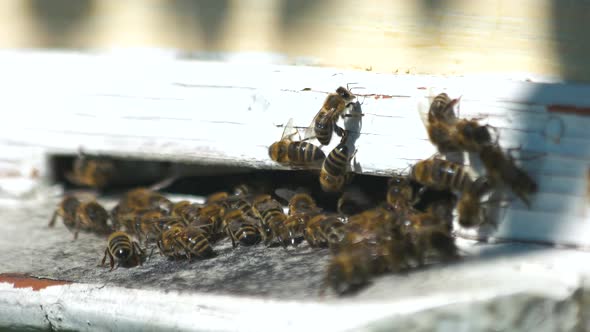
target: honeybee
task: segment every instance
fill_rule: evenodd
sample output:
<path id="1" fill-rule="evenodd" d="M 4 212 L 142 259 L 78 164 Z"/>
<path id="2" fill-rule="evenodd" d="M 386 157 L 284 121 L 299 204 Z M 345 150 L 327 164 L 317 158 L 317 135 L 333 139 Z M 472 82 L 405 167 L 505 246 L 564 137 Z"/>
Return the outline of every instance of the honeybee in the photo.
<path id="1" fill-rule="evenodd" d="M 474 181 L 472 188 L 470 190 L 463 193 L 457 205 L 457 210 L 459 217 L 458 221 L 461 226 L 466 227 L 473 227 L 482 224 L 481 203 L 481 197 L 487 193 L 491 189 L 489 185 L 487 177 L 480 177 Z"/>
<path id="2" fill-rule="evenodd" d="M 141 239 L 142 237 L 145 242 L 157 239 L 161 232 L 175 225 L 185 226 L 182 217 L 176 216 L 169 216 L 161 210 L 148 210 L 137 213 L 135 221 L 131 226 L 132 232 Z"/>
<path id="3" fill-rule="evenodd" d="M 437 147 L 440 152 L 454 152 L 458 151 L 479 152 L 483 146 L 491 144 L 493 140 L 490 131 L 491 126 L 487 125 L 480 125 L 476 119 L 467 120 L 457 118 L 453 109 L 460 99 L 455 99 L 451 100 L 444 92 L 435 97 L 429 110 L 427 127 L 430 140 Z"/>
<path id="4" fill-rule="evenodd" d="M 277 241 L 284 247 L 286 247 L 284 239 L 280 239 L 280 235 L 284 232 L 283 228 L 287 217 L 284 213 L 281 204 L 269 195 L 260 195 L 255 197 L 252 204 L 252 208 L 257 217 L 263 224 L 265 241 L 267 245 L 273 244 L 273 241 Z"/>
<path id="5" fill-rule="evenodd" d="M 311 247 L 328 247 L 337 246 L 343 238 L 344 234 L 341 229 L 345 225 L 340 216 L 336 215 L 318 214 L 310 219 L 305 226 L 304 237 L 305 239 Z"/>
<path id="6" fill-rule="evenodd" d="M 190 261 L 194 255 L 199 258 L 205 258 L 213 256 L 214 253 L 205 233 L 199 227 L 189 226 L 183 227 L 179 225 L 174 225 L 161 233 L 157 243 L 160 253 L 165 256 L 175 258 L 182 258 L 187 257 Z"/>
<path id="7" fill-rule="evenodd" d="M 86 157 L 84 154 L 80 154 L 74 161 L 72 171 L 65 174 L 66 179 L 73 184 L 95 188 L 104 188 L 112 179 L 114 175 L 115 169 L 113 162 L 107 159 L 91 158 Z"/>
<path id="8" fill-rule="evenodd" d="M 388 238 L 379 242 L 371 243 L 364 242 L 353 245 L 347 246 L 332 257 L 328 267 L 324 281 L 325 285 L 321 292 L 322 294 L 326 286 L 330 286 L 337 294 L 341 295 L 352 292 L 367 284 L 374 275 L 389 271 L 397 272 L 408 267 L 404 255 L 404 250 L 402 242 L 392 238 Z"/>
<path id="9" fill-rule="evenodd" d="M 322 190 L 326 192 L 336 192 L 341 191 L 344 185 L 349 182 L 353 173 L 349 172 L 349 163 L 352 156 L 346 143 L 348 135 L 345 130 L 340 144 L 331 151 L 323 162 L 319 177 Z"/>
<path id="10" fill-rule="evenodd" d="M 347 89 L 348 88 L 338 87 L 335 93 L 330 93 L 327 97 L 322 107 L 313 119 L 312 123 L 306 131 L 304 138 L 306 139 L 314 136 L 322 145 L 327 145 L 331 142 L 332 134 L 335 130 L 338 136 L 342 136 L 344 133 L 344 129 L 335 124 L 338 116 L 344 116 L 343 113 L 352 103 L 356 96 Z"/>
<path id="11" fill-rule="evenodd" d="M 403 236 L 409 244 L 408 248 L 412 255 L 417 261 L 419 265 L 424 265 L 427 254 L 433 254 L 445 260 L 450 260 L 458 257 L 458 249 L 446 223 L 437 216 L 431 213 L 410 213 L 403 219 L 401 230 Z"/>
<path id="12" fill-rule="evenodd" d="M 215 242 L 219 240 L 223 237 L 223 217 L 226 211 L 224 207 L 218 204 L 209 204 L 204 206 L 190 205 L 195 207 L 187 211 L 184 217 L 189 223 L 190 226 L 200 228 L 210 242 Z"/>
<path id="13" fill-rule="evenodd" d="M 304 192 L 291 191 L 284 188 L 276 189 L 276 194 L 282 198 L 288 200 L 288 216 L 284 221 L 282 226 L 278 228 L 279 233 L 277 235 L 278 240 L 282 242 L 283 246 L 290 245 L 296 246 L 304 240 L 304 231 L 306 223 L 316 214 L 321 213 L 322 209 L 318 207 L 316 202 L 308 193 Z"/>
<path id="14" fill-rule="evenodd" d="M 310 167 L 318 165 L 325 159 L 325 154 L 320 148 L 308 142 L 302 141 L 292 141 L 291 137 L 299 133 L 297 131 L 290 133 L 292 129 L 292 119 L 290 119 L 283 132 L 281 139 L 273 144 L 269 147 L 269 155 L 272 160 L 282 164 L 297 166 L 308 166 Z"/>
<path id="15" fill-rule="evenodd" d="M 240 210 L 232 210 L 225 214 L 224 221 L 227 232 L 232 241 L 232 245 L 236 247 L 238 242 L 247 246 L 259 243 L 262 239 L 264 232 L 256 220 L 248 217 Z"/>
<path id="16" fill-rule="evenodd" d="M 487 176 L 493 186 L 497 186 L 502 184 L 507 185 L 530 209 L 530 201 L 528 196 L 534 193 L 538 190 L 536 182 L 522 169 L 517 166 L 511 156 L 504 154 L 498 145 L 488 145 L 483 148 L 479 154 L 481 160 L 485 167 Z"/>
<path id="17" fill-rule="evenodd" d="M 60 203 L 54 212 L 48 226 L 52 227 L 54 226 L 58 216 L 62 218 L 64 224 L 69 230 L 74 232 L 74 239 L 77 239 L 80 230 L 84 231 L 93 232 L 100 234 L 108 234 L 112 231 L 111 227 L 107 224 L 109 217 L 108 213 L 100 204 L 95 201 L 88 201 L 82 202 L 75 197 L 71 196 L 66 196 Z"/>
<path id="18" fill-rule="evenodd" d="M 386 197 L 386 202 L 393 211 L 404 212 L 411 209 L 418 199 L 418 193 L 412 185 L 409 178 L 400 174 L 394 174 L 388 181 L 388 187 Z"/>
<path id="19" fill-rule="evenodd" d="M 428 113 L 428 122 L 440 121 L 444 123 L 451 124 L 456 121 L 457 118 L 454 111 L 454 108 L 460 99 L 452 99 L 445 93 L 441 93 L 434 98 L 430 106 Z"/>
<path id="20" fill-rule="evenodd" d="M 473 181 L 471 177 L 467 172 L 463 165 L 437 158 L 429 158 L 431 159 L 422 160 L 418 162 L 412 167 L 410 175 L 411 179 L 425 186 L 438 190 L 447 190 L 459 192 L 469 191 L 473 185 Z"/>
<path id="21" fill-rule="evenodd" d="M 164 196 L 156 192 L 146 188 L 137 188 L 124 194 L 117 205 L 111 210 L 111 218 L 116 229 L 119 229 L 121 225 L 129 225 L 133 223 L 138 212 L 148 210 L 162 210 L 165 214 L 169 214 L 172 210 L 174 204 Z"/>
<path id="22" fill-rule="evenodd" d="M 301 213 L 306 213 L 308 214 L 317 213 L 321 211 L 314 199 L 307 193 L 297 193 L 290 198 L 288 205 L 288 213 L 290 216 Z"/>
<path id="23" fill-rule="evenodd" d="M 119 266 L 128 267 L 133 267 L 138 265 L 142 265 L 142 261 L 145 255 L 144 249 L 143 251 L 137 242 L 133 241 L 129 235 L 124 232 L 116 231 L 111 234 L 108 239 L 108 243 L 100 266 L 104 266 L 107 257 L 109 258 L 111 270 L 110 271 Z"/>

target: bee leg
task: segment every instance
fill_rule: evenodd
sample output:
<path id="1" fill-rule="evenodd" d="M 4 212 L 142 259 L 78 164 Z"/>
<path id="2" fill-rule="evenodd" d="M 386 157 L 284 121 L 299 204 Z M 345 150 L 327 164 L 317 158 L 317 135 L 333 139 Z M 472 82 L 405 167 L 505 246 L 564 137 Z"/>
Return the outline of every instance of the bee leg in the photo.
<path id="1" fill-rule="evenodd" d="M 105 252 L 100 265 L 98 266 L 104 266 L 104 265 L 106 261 L 108 251 L 108 247 L 106 250 L 105 248 Z"/>
<path id="2" fill-rule="evenodd" d="M 108 255 L 110 262 L 110 267 L 111 267 L 109 271 L 113 271 L 114 267 L 115 267 L 115 263 L 114 258 L 110 252 L 109 250 Z"/>
<path id="3" fill-rule="evenodd" d="M 142 257 L 145 256 L 145 251 L 142 249 L 141 248 L 137 242 L 133 242 L 132 247 L 133 245 L 133 250 L 136 252 L 139 257 L 139 265 L 142 265 Z"/>
<path id="4" fill-rule="evenodd" d="M 237 247 L 237 243 L 236 242 L 237 240 L 234 233 L 230 230 L 229 226 L 226 224 L 223 231 L 227 234 L 230 239 L 232 243 L 232 247 L 235 248 Z"/>
<path id="5" fill-rule="evenodd" d="M 58 215 L 58 210 L 56 209 L 53 214 L 48 225 L 48 227 L 54 227 L 55 225 L 56 220 Z"/>

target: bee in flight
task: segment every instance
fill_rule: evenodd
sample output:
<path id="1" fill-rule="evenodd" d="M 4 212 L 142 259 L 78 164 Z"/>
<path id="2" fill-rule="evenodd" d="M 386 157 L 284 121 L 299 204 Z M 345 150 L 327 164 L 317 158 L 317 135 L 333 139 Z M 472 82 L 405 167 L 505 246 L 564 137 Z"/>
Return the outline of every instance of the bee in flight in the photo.
<path id="1" fill-rule="evenodd" d="M 493 186 L 503 185 L 507 186 L 530 208 L 529 195 L 536 192 L 538 188 L 536 183 L 528 173 L 516 165 L 512 156 L 503 152 L 498 145 L 491 145 L 485 147 L 479 154 L 482 162 L 486 170 L 489 179 Z"/>
<path id="2" fill-rule="evenodd" d="M 77 239 L 80 230 L 97 233 L 98 234 L 108 234 L 111 232 L 111 228 L 107 223 L 109 216 L 108 212 L 97 202 L 93 200 L 87 201 L 81 201 L 77 198 L 73 196 L 66 196 L 60 203 L 53 214 L 48 226 L 52 228 L 55 224 L 58 216 L 62 218 L 64 224 L 69 230 L 74 232 L 74 239 Z"/>
<path id="3" fill-rule="evenodd" d="M 144 250 L 140 248 L 139 244 L 131 239 L 131 237 L 126 233 L 118 231 L 111 234 L 108 239 L 108 243 L 100 266 L 104 266 L 107 256 L 110 261 L 110 271 L 119 266 L 128 267 L 133 267 L 142 264 L 142 261 L 145 256 Z"/>
<path id="4" fill-rule="evenodd" d="M 282 164 L 294 166 L 317 166 L 325 159 L 325 155 L 320 148 L 311 143 L 303 141 L 294 141 L 291 139 L 294 135 L 298 135 L 297 130 L 293 128 L 291 118 L 285 127 L 282 135 L 281 140 L 273 143 L 269 148 L 269 155 L 272 160 Z"/>
<path id="5" fill-rule="evenodd" d="M 352 114 L 344 114 L 344 111 L 351 106 L 355 96 L 349 89 L 342 87 L 337 88 L 335 93 L 330 93 L 325 100 L 322 107 L 315 116 L 311 124 L 305 132 L 304 139 L 307 139 L 315 137 L 322 145 L 327 145 L 330 143 L 334 130 L 338 136 L 342 136 L 345 130 L 336 124 L 338 117 L 353 116 L 357 116 Z"/>

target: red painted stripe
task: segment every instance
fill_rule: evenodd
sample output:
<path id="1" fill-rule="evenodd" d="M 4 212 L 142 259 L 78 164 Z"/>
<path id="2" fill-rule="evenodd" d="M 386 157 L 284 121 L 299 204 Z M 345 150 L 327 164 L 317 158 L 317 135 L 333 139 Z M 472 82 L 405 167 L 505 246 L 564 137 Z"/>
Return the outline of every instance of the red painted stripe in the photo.
<path id="1" fill-rule="evenodd" d="M 588 107 L 580 107 L 569 105 L 548 105 L 547 108 L 548 112 L 555 113 L 571 114 L 585 116 L 590 116 L 590 108 Z"/>
<path id="2" fill-rule="evenodd" d="M 63 285 L 66 284 L 71 284 L 71 281 L 57 280 L 48 279 L 44 278 L 37 278 L 28 276 L 24 274 L 14 273 L 4 273 L 0 275 L 0 283 L 4 282 L 13 284 L 14 288 L 32 288 L 34 292 L 51 286 Z"/>

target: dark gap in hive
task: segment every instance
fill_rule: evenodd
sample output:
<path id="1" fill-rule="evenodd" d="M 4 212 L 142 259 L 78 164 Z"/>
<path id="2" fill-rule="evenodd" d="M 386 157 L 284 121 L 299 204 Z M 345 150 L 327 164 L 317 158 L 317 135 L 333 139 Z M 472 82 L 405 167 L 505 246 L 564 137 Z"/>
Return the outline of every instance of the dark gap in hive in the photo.
<path id="1" fill-rule="evenodd" d="M 245 184 L 250 185 L 255 188 L 261 188 L 263 192 L 274 194 L 276 189 L 285 188 L 293 191 L 302 190 L 309 193 L 317 200 L 319 205 L 329 210 L 335 210 L 340 193 L 326 193 L 321 190 L 318 178 L 318 171 L 304 170 L 264 170 L 251 168 L 222 165 L 209 165 L 162 161 L 108 157 L 115 167 L 116 172 L 108 186 L 100 190 L 101 194 L 110 195 L 116 195 L 133 188 L 140 186 L 151 186 L 172 176 L 176 177 L 171 184 L 161 189 L 163 193 L 201 196 L 205 196 L 218 191 L 230 191 L 238 185 Z M 355 187 L 365 194 L 369 199 L 377 204 L 385 199 L 387 177 L 382 177 L 356 174 L 348 188 Z M 65 191 L 82 188 L 69 182 L 64 174 L 72 171 L 72 166 L 76 156 L 70 155 L 53 155 L 49 159 L 51 181 L 64 185 Z"/>

